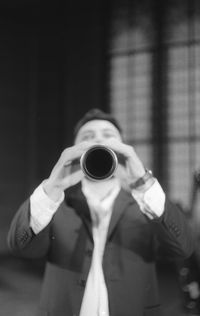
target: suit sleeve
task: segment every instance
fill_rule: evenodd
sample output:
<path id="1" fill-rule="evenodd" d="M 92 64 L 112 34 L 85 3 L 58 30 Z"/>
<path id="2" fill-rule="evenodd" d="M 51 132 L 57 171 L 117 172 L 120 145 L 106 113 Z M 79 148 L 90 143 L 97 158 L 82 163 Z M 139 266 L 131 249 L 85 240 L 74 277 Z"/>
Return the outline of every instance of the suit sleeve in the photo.
<path id="1" fill-rule="evenodd" d="M 51 223 L 44 228 L 40 233 L 36 235 L 33 231 L 30 225 L 30 199 L 27 199 L 21 206 L 14 217 L 11 223 L 7 238 L 9 248 L 15 255 L 30 258 L 39 258 L 47 255 L 49 249 L 51 237 L 50 230 Z"/>
<path id="2" fill-rule="evenodd" d="M 187 222 L 186 216 L 184 214 L 176 205 L 172 203 L 166 198 L 165 204 L 164 211 L 161 217 L 152 220 L 152 224 L 156 226 L 153 228 L 155 228 L 157 240 L 162 253 L 172 256 L 186 258 L 192 254 L 194 250 L 194 237 L 190 228 Z"/>

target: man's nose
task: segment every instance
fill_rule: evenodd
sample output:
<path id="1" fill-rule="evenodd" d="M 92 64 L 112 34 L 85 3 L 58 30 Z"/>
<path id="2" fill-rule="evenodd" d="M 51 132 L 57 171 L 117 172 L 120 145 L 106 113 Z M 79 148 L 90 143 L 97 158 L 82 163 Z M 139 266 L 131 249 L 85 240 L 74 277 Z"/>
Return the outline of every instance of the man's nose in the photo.
<path id="1" fill-rule="evenodd" d="M 96 137 L 94 141 L 99 144 L 102 143 L 103 143 L 104 139 L 101 137 Z"/>

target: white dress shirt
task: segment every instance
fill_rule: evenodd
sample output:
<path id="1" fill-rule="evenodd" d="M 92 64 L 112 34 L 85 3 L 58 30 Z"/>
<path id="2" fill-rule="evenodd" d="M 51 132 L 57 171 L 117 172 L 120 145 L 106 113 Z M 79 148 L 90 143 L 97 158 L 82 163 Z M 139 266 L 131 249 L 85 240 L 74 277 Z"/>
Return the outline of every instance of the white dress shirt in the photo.
<path id="1" fill-rule="evenodd" d="M 97 316 L 109 316 L 109 310 L 108 295 L 103 273 L 102 262 L 108 228 L 112 212 L 113 205 L 114 201 L 120 190 L 120 186 L 117 180 L 115 179 L 108 182 L 98 183 L 92 183 L 85 180 L 82 183 L 82 190 L 87 200 L 90 209 L 92 221 L 92 230 L 94 243 L 94 247 L 91 266 L 88 277 L 85 290 L 80 313 L 80 316 L 86 316 L 90 315 Z"/>

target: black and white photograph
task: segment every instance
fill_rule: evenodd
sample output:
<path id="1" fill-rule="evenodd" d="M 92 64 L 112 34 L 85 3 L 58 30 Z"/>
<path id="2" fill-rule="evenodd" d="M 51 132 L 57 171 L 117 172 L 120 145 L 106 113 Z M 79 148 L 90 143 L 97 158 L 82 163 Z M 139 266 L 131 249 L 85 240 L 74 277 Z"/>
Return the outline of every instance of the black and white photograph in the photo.
<path id="1" fill-rule="evenodd" d="M 0 0 L 0 238 L 0 316 L 200 316 L 200 1 L 196 0 L 62 0 Z"/>

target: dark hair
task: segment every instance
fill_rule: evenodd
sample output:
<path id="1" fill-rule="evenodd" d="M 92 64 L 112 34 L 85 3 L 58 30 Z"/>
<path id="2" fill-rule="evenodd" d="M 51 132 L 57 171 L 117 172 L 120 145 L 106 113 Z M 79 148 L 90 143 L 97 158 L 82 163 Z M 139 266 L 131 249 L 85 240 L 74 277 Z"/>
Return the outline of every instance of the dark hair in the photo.
<path id="1" fill-rule="evenodd" d="M 90 121 L 95 120 L 105 120 L 110 122 L 117 128 L 120 133 L 121 134 L 122 134 L 122 130 L 119 124 L 115 118 L 109 113 L 106 113 L 99 109 L 95 108 L 90 110 L 77 122 L 77 123 L 74 129 L 74 138 L 75 138 L 78 132 L 83 125 Z"/>

